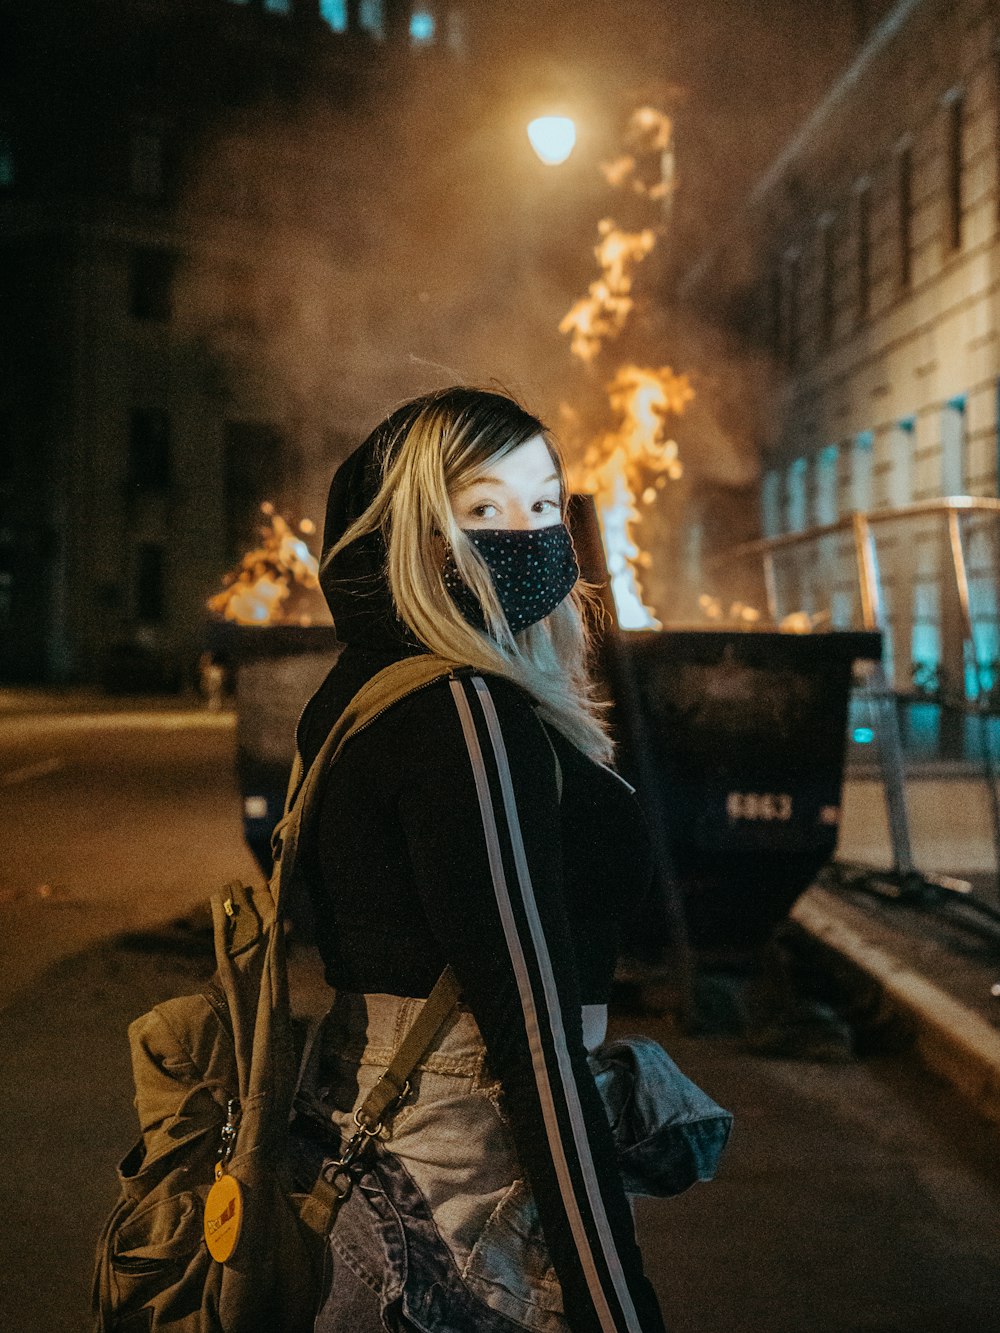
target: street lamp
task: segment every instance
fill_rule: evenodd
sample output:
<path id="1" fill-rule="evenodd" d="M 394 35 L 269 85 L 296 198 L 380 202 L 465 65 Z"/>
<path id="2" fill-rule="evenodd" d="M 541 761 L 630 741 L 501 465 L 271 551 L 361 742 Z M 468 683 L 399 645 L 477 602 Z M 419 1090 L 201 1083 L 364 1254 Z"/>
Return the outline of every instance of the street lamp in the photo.
<path id="1" fill-rule="evenodd" d="M 558 165 L 566 161 L 572 152 L 576 142 L 576 128 L 572 119 L 564 116 L 542 116 L 531 121 L 527 127 L 528 138 L 537 156 L 545 165 Z"/>

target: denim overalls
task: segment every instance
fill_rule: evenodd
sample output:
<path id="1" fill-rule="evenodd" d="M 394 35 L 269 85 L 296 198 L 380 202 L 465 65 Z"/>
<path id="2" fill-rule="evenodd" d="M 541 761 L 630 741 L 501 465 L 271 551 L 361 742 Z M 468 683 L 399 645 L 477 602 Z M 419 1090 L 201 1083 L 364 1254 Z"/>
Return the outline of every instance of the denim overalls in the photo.
<path id="1" fill-rule="evenodd" d="M 360 1181 L 339 1213 L 331 1235 L 328 1288 L 315 1333 L 370 1333 L 385 1327 L 435 1333 L 507 1333 L 526 1329 L 541 1333 L 568 1333 L 559 1284 L 547 1254 L 534 1201 L 522 1178 L 510 1128 L 499 1106 L 499 1085 L 487 1069 L 485 1045 L 472 1014 L 460 1006 L 411 1078 L 411 1094 L 392 1118 Z M 383 1071 L 424 1001 L 396 996 L 339 993 L 320 1030 L 303 1089 L 346 1140 L 354 1128 L 352 1116 Z M 321 1146 L 296 1139 L 295 1148 L 306 1179 L 323 1155 Z"/>

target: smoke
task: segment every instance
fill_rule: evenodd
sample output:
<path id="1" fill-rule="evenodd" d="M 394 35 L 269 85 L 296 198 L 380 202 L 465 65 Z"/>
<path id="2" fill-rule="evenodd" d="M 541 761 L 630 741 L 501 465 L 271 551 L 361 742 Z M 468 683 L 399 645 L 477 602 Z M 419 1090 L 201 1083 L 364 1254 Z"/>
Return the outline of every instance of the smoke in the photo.
<path id="1" fill-rule="evenodd" d="M 231 415 L 273 424 L 302 462 L 304 481 L 293 508 L 315 513 L 333 465 L 366 430 L 403 398 L 448 382 L 501 383 L 554 423 L 560 401 L 569 401 L 589 432 L 600 430 L 608 406 L 600 367 L 588 376 L 573 367 L 557 324 L 592 277 L 593 228 L 606 210 L 591 209 L 576 172 L 541 180 L 512 146 L 524 130 L 500 67 L 545 50 L 548 71 L 561 61 L 571 91 L 602 87 L 585 105 L 593 121 L 635 107 L 667 71 L 687 84 L 683 103 L 673 94 L 678 186 L 670 221 L 669 264 L 676 269 L 695 256 L 748 182 L 822 88 L 842 50 L 842 0 L 820 15 L 789 0 L 769 5 L 758 0 L 673 11 L 630 0 L 616 11 L 613 29 L 605 7 L 581 7 L 579 24 L 566 25 L 564 6 L 547 3 L 488 15 L 495 53 L 481 92 L 466 85 L 473 66 L 438 66 L 438 74 L 387 69 L 377 82 L 329 94 L 309 91 L 242 109 L 207 135 L 188 172 L 180 219 L 184 259 L 175 292 L 179 324 L 218 367 Z M 755 471 L 752 423 L 766 370 L 675 312 L 663 312 L 662 259 L 634 293 L 638 308 L 616 358 L 687 370 L 697 393 L 678 438 L 688 475 L 744 487 Z M 626 193 L 638 211 L 664 202 L 637 189 L 643 178 L 619 160 L 617 173 L 633 185 L 618 192 L 622 226 L 630 227 Z M 651 144 L 640 135 L 624 147 L 635 161 L 649 160 Z"/>
<path id="2" fill-rule="evenodd" d="M 568 369 L 556 326 L 574 282 L 538 253 L 537 218 L 518 204 L 517 162 L 497 150 L 489 132 L 414 87 L 339 112 L 327 99 L 261 106 L 222 126 L 206 141 L 189 177 L 181 211 L 185 255 L 175 290 L 178 322 L 220 369 L 232 414 L 273 424 L 302 461 L 306 505 L 319 503 L 334 463 L 401 399 L 450 382 L 500 382 L 550 414 Z"/>

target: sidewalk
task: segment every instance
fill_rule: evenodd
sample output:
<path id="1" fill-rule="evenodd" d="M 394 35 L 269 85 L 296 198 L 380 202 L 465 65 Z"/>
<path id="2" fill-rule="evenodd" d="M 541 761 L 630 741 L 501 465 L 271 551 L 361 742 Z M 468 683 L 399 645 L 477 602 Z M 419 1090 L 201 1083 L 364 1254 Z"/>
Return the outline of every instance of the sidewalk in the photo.
<path id="1" fill-rule="evenodd" d="M 220 710 L 211 710 L 203 698 L 194 691 L 170 695 L 149 694 L 110 695 L 92 686 L 42 687 L 0 685 L 0 725 L 40 727 L 50 725 L 77 728 L 94 724 L 129 726 L 140 725 L 234 727 L 235 714 L 229 704 Z"/>
<path id="2" fill-rule="evenodd" d="M 819 943 L 838 954 L 879 988 L 885 1001 L 913 1025 L 917 1053 L 928 1067 L 950 1082 L 978 1112 L 1000 1126 L 1000 933 L 993 937 L 962 922 L 976 920 L 960 903 L 949 916 L 912 903 L 885 899 L 859 889 L 836 885 L 832 875 L 826 884 L 814 885 L 797 901 L 791 917 Z"/>

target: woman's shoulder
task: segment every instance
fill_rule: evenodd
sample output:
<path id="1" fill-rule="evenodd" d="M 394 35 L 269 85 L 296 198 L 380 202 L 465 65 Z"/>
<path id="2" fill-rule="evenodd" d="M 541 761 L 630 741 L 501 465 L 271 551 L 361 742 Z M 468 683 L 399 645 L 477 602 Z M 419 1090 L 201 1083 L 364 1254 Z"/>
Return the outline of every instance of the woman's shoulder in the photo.
<path id="1" fill-rule="evenodd" d="M 549 752 L 549 744 L 532 695 L 523 687 L 501 674 L 463 667 L 452 674 L 435 680 L 398 701 L 372 727 L 372 738 L 381 750 L 387 748 L 398 756 L 401 767 L 417 756 L 422 764 L 432 763 L 437 755 L 445 765 L 459 759 L 467 763 L 468 730 L 471 725 L 484 747 L 497 732 L 509 752 L 531 758 Z"/>
<path id="2" fill-rule="evenodd" d="M 536 716 L 536 701 L 523 686 L 503 675 L 470 667 L 461 667 L 449 675 L 443 676 L 407 696 L 392 711 L 399 720 L 435 724 L 447 719 L 462 720 L 463 701 L 476 710 L 491 709 L 504 721 L 530 726 L 540 731 L 541 725 Z"/>

